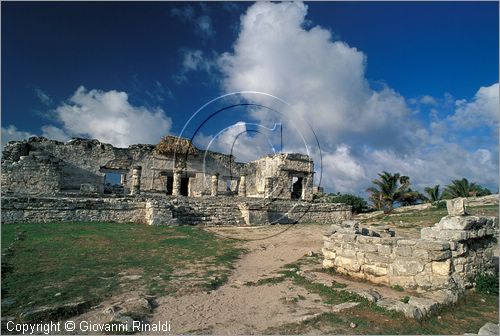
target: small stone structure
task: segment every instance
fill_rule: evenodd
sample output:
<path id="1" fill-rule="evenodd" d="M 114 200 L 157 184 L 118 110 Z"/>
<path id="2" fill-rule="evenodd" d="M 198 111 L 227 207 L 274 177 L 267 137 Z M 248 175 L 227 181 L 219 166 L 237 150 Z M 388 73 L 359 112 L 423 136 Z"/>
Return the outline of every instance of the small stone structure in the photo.
<path id="1" fill-rule="evenodd" d="M 344 221 L 339 225 L 332 225 L 329 231 L 324 237 L 323 256 L 323 268 L 334 268 L 337 272 L 376 283 L 392 286 L 400 286 L 414 293 L 404 302 L 388 298 L 374 298 L 368 295 L 377 305 L 386 309 L 399 311 L 408 317 L 419 319 L 434 313 L 442 307 L 456 302 L 466 289 L 473 287 L 479 274 L 496 272 L 492 253 L 497 248 L 498 230 L 498 219 L 494 217 L 483 217 L 469 216 L 465 210 L 465 199 L 461 198 L 447 201 L 448 214 L 432 227 L 421 229 L 420 239 L 407 239 L 396 236 L 394 231 L 386 230 L 379 232 L 364 228 L 360 228 L 358 222 L 351 220 Z"/>
<path id="2" fill-rule="evenodd" d="M 344 221 L 339 225 L 332 225 L 329 231 L 324 237 L 323 256 L 323 267 L 330 268 L 353 277 L 391 286 L 398 286 L 415 291 L 418 296 L 410 296 L 406 303 L 391 299 L 376 300 L 376 304 L 387 309 L 401 311 L 408 317 L 421 318 L 434 312 L 442 306 L 456 302 L 465 289 L 473 287 L 479 274 L 496 272 L 492 253 L 497 246 L 498 232 L 498 221 L 496 217 L 480 217 L 467 215 L 465 209 L 465 199 L 454 199 L 447 202 L 448 214 L 432 227 L 421 229 L 420 239 L 407 239 L 396 237 L 394 231 L 388 230 L 378 232 L 365 228 L 360 228 L 358 222 L 351 220 Z"/>
<path id="3" fill-rule="evenodd" d="M 360 228 L 358 222 L 351 220 L 345 221 L 339 225 L 333 225 L 324 237 L 324 246 L 322 250 L 324 257 L 323 266 L 351 276 L 390 286 L 397 286 L 423 293 L 437 291 L 451 293 L 452 297 L 466 289 L 473 287 L 478 274 L 495 272 L 493 260 L 493 251 L 497 248 L 498 228 L 498 219 L 494 217 L 481 217 L 466 215 L 464 199 L 448 200 L 448 214 L 432 227 L 422 228 L 420 239 L 406 239 L 395 236 L 395 232 L 388 230 L 378 232 L 365 228 Z M 402 303 L 398 303 L 402 308 L 407 309 Z"/>

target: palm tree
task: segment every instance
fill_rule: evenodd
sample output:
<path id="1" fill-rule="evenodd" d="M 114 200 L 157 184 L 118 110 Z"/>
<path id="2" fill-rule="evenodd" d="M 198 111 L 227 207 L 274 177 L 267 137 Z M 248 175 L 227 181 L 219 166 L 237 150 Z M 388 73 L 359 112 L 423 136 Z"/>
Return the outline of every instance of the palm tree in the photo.
<path id="1" fill-rule="evenodd" d="M 470 183 L 465 177 L 460 180 L 453 180 L 452 183 L 446 186 L 443 194 L 445 198 L 451 198 L 464 197 L 475 196 L 477 192 L 477 185 L 474 183 Z"/>
<path id="2" fill-rule="evenodd" d="M 441 200 L 443 195 L 441 194 L 439 189 L 440 187 L 440 185 L 435 185 L 432 187 L 428 187 L 424 188 L 424 190 L 428 197 L 426 197 L 427 200 L 432 203 L 436 202 L 440 200 Z"/>
<path id="3" fill-rule="evenodd" d="M 367 189 L 370 194 L 369 198 L 375 208 L 382 209 L 387 213 L 391 212 L 395 202 L 403 201 L 412 197 L 414 192 L 409 189 L 410 181 L 409 177 L 400 175 L 399 173 L 392 174 L 384 170 L 383 172 L 378 174 L 380 178 L 372 180 L 372 183 L 376 185 Z"/>
<path id="4" fill-rule="evenodd" d="M 465 177 L 460 180 L 453 180 L 452 183 L 446 186 L 443 196 L 446 198 L 467 197 L 483 196 L 490 195 L 491 191 L 487 188 L 472 182 L 469 182 Z"/>

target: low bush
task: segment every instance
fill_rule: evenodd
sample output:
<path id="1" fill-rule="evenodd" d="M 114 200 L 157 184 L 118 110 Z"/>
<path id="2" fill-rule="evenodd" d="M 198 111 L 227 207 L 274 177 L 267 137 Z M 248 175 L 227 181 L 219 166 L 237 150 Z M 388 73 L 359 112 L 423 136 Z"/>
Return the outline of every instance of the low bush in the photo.
<path id="1" fill-rule="evenodd" d="M 496 272 L 495 274 L 479 274 L 476 280 L 476 291 L 480 293 L 494 295 L 498 295 L 499 293 L 499 276 Z"/>
<path id="2" fill-rule="evenodd" d="M 342 203 L 347 204 L 352 206 L 353 213 L 359 213 L 368 212 L 369 208 L 366 200 L 361 197 L 350 194 L 330 194 L 325 196 L 324 196 L 317 199 L 318 202 L 331 203 Z"/>

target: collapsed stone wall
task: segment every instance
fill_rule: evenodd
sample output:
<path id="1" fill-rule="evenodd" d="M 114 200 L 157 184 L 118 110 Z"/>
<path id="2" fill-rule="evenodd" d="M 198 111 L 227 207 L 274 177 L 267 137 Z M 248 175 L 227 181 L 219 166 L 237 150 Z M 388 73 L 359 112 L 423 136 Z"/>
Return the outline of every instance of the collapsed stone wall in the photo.
<path id="1" fill-rule="evenodd" d="M 494 271 L 493 252 L 497 246 L 498 228 L 498 220 L 494 217 L 481 217 L 461 215 L 448 215 L 433 227 L 422 229 L 420 239 L 407 239 L 396 237 L 393 231 L 376 232 L 365 228 L 360 228 L 356 221 L 345 221 L 340 225 L 333 225 L 324 238 L 323 255 L 324 255 L 323 266 L 354 277 L 388 285 L 398 285 L 405 288 L 423 291 L 446 289 L 464 289 L 472 286 L 478 274 Z"/>
<path id="2" fill-rule="evenodd" d="M 196 149 L 186 138 L 180 142 L 191 149 L 186 152 L 175 152 L 177 137 L 166 137 L 158 146 L 152 145 L 133 145 L 126 148 L 119 148 L 94 140 L 75 138 L 65 143 L 40 137 L 33 137 L 28 140 L 9 142 L 4 148 L 2 158 L 2 193 L 41 195 L 52 195 L 60 192 L 67 193 L 91 193 L 139 191 L 173 194 L 173 182 L 183 190 L 180 194 L 192 197 L 219 194 L 261 198 L 270 196 L 274 198 L 290 199 L 294 193 L 294 188 L 301 191 L 297 198 L 304 200 L 312 200 L 313 163 L 309 156 L 295 153 L 284 153 L 268 156 L 248 164 L 235 162 L 234 156 L 215 152 Z M 120 188 L 115 188 L 111 185 L 106 185 L 106 174 L 118 174 L 120 178 Z M 139 184 L 134 186 L 134 169 L 140 167 L 141 177 L 135 179 Z M 292 182 L 293 178 L 302 179 L 294 186 Z M 239 194 L 240 189 L 244 189 L 245 193 Z M 241 186 L 242 179 L 246 182 Z"/>
<path id="3" fill-rule="evenodd" d="M 45 155 L 39 152 L 32 152 L 21 157 L 18 161 L 11 164 L 2 166 L 1 182 L 2 186 L 2 192 L 15 192 L 27 194 L 54 194 L 60 190 L 61 178 L 61 160 L 51 155 Z"/>
<path id="4" fill-rule="evenodd" d="M 92 140 L 75 138 L 65 143 L 40 137 L 33 137 L 28 140 L 10 142 L 4 147 L 2 157 L 2 192 L 44 195 L 54 194 L 60 192 L 80 192 L 82 185 L 89 186 L 102 193 L 106 173 L 113 172 L 122 174 L 126 189 L 131 189 L 133 167 L 138 166 L 143 168 L 139 190 L 165 192 L 165 177 L 161 173 L 167 171 L 171 173 L 178 168 L 174 164 L 174 153 L 160 154 L 156 153 L 154 145 L 133 145 L 126 148 L 117 148 L 109 144 L 102 143 L 97 140 Z M 213 174 L 219 173 L 223 176 L 234 176 L 239 177 L 243 165 L 235 162 L 233 156 L 207 151 L 202 153 L 198 151 L 185 157 L 181 152 L 176 156 L 184 174 L 190 178 L 189 195 L 196 196 L 210 193 L 210 179 Z M 225 180 L 220 178 L 219 190 L 225 190 Z M 35 186 L 31 187 L 32 180 Z"/>
<path id="5" fill-rule="evenodd" d="M 67 221 L 99 221 L 132 222 L 154 225 L 253 225 L 279 223 L 304 223 L 308 222 L 323 223 L 337 223 L 351 217 L 351 207 L 343 204 L 316 204 L 277 200 L 268 203 L 262 202 L 258 204 L 252 198 L 228 197 L 221 196 L 215 197 L 202 197 L 198 198 L 157 196 L 151 195 L 137 195 L 139 196 L 106 197 L 3 197 L 1 217 L 2 224 L 38 222 Z M 255 208 L 250 208 L 248 204 L 252 204 Z"/>

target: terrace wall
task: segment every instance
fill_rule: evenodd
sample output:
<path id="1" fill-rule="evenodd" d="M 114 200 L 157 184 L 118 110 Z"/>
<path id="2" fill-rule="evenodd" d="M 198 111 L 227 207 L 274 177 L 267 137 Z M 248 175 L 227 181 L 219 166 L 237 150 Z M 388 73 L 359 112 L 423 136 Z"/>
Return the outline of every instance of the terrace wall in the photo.
<path id="1" fill-rule="evenodd" d="M 318 204 L 296 201 L 274 200 L 262 200 L 258 202 L 251 198 L 245 198 L 225 196 L 190 198 L 181 196 L 177 197 L 146 195 L 138 196 L 110 197 L 16 197 L 6 196 L 2 198 L 2 207 L 1 218 L 3 224 L 37 222 L 70 221 L 99 221 L 132 222 L 154 225 L 251 225 L 281 223 L 303 223 L 307 222 L 324 223 L 338 223 L 351 217 L 351 207 L 343 204 Z"/>

